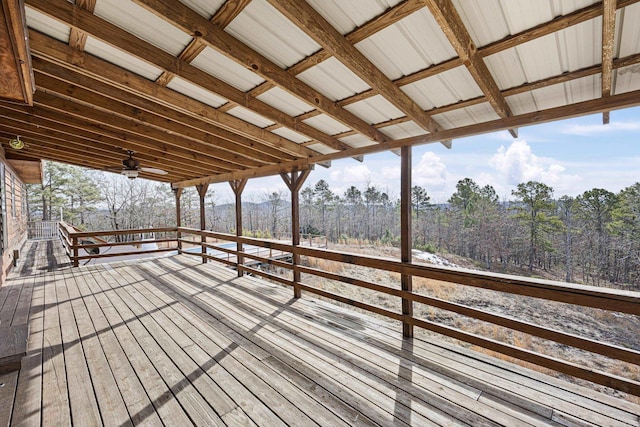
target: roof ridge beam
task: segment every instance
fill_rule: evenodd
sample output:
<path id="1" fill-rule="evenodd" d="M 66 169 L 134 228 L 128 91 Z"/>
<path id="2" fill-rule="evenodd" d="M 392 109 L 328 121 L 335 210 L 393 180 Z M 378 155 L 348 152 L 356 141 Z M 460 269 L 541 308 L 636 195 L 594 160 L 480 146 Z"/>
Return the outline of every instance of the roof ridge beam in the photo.
<path id="1" fill-rule="evenodd" d="M 315 106 L 326 114 L 374 141 L 381 143 L 390 139 L 370 124 L 359 118 L 350 112 L 338 106 L 324 95 L 310 86 L 290 75 L 283 69 L 265 57 L 226 32 L 177 0 L 133 0 L 138 4 L 185 32 L 194 36 L 198 36 L 209 46 L 251 70 L 262 77 L 273 82 L 283 89 L 302 100 Z"/>

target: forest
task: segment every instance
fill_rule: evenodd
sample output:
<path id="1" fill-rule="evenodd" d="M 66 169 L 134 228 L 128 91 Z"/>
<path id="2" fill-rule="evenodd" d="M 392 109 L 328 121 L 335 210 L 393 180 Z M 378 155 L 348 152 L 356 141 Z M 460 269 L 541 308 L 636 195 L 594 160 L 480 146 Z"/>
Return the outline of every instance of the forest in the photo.
<path id="1" fill-rule="evenodd" d="M 457 182 L 456 190 L 445 204 L 433 204 L 426 188 L 416 186 L 412 187 L 413 245 L 415 249 L 445 255 L 450 254 L 467 259 L 477 268 L 501 272 L 517 268 L 520 274 L 599 286 L 640 289 L 640 182 L 615 193 L 595 187 L 576 197 L 554 195 L 553 188 L 541 182 L 532 181 L 520 183 L 507 200 L 500 200 L 492 186 L 480 186 L 469 177 Z M 130 180 L 114 174 L 105 174 L 76 167 L 46 162 L 43 185 L 29 185 L 29 214 L 31 220 L 61 218 L 85 230 L 161 227 L 175 225 L 175 198 L 168 185 L 144 180 Z M 399 200 L 373 185 L 362 188 L 351 186 L 342 194 L 335 193 L 326 181 L 320 180 L 305 186 L 300 194 L 301 232 L 326 236 L 332 243 L 398 245 L 400 232 Z M 290 234 L 290 196 L 284 192 L 275 191 L 249 200 L 243 199 L 243 235 L 265 238 L 287 238 Z M 234 204 L 218 204 L 215 192 L 211 188 L 206 197 L 207 228 L 221 232 L 235 232 Z M 199 199 L 195 189 L 185 189 L 181 199 L 182 225 L 199 228 Z"/>

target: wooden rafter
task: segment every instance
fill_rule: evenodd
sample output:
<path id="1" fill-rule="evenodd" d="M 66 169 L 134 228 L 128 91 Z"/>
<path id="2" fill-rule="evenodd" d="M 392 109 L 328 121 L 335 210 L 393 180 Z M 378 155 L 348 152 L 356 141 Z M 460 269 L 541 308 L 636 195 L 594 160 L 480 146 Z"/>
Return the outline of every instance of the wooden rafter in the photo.
<path id="1" fill-rule="evenodd" d="M 320 162 L 340 159 L 346 157 L 352 157 L 397 149 L 402 147 L 432 143 L 503 130 L 597 113 L 605 109 L 612 110 L 640 106 L 640 90 L 639 90 L 603 98 L 599 98 L 575 104 L 571 104 L 546 110 L 511 116 L 505 119 L 500 119 L 441 131 L 436 133 L 401 139 L 380 144 L 351 149 L 345 152 L 321 155 L 311 159 L 301 159 L 285 163 L 242 171 L 238 171 L 174 183 L 174 187 L 187 187 L 206 182 L 211 183 L 227 181 L 231 179 L 253 178 L 267 176 L 293 170 L 299 170 Z"/>
<path id="2" fill-rule="evenodd" d="M 454 6 L 450 0 L 423 0 L 440 26 L 442 30 L 458 55 L 493 108 L 500 117 L 505 118 L 512 115 L 511 111 L 500 91 L 494 79 L 481 56 L 477 52 L 477 48 L 463 22 Z M 517 129 L 508 129 L 513 137 L 517 137 Z"/>
<path id="3" fill-rule="evenodd" d="M 317 108 L 338 121 L 376 142 L 385 142 L 388 138 L 374 127 L 364 121 L 348 111 L 337 106 L 328 97 L 301 81 L 297 80 L 277 65 L 259 53 L 205 19 L 185 5 L 176 0 L 134 0 L 139 4 L 145 7 L 178 28 L 190 34 L 199 35 L 204 43 L 235 61 L 246 67 L 267 80 L 271 81 L 286 91 Z"/>
<path id="4" fill-rule="evenodd" d="M 614 47 L 615 29 L 616 0 L 603 0 L 603 7 L 602 34 L 602 76 L 601 81 L 602 93 L 602 97 L 606 97 L 611 96 Z M 609 110 L 603 113 L 603 124 L 608 124 L 610 119 Z"/>
<path id="5" fill-rule="evenodd" d="M 313 156 L 314 152 L 284 138 L 230 115 L 225 114 L 202 103 L 177 92 L 159 87 L 146 79 L 134 75 L 108 62 L 86 54 L 75 52 L 66 45 L 40 33 L 31 31 L 30 35 L 34 54 L 37 58 L 43 58 L 50 62 L 67 68 L 69 73 L 77 73 L 113 85 L 130 94 L 142 97 L 148 101 L 152 100 L 162 106 L 190 115 L 195 118 L 243 136 L 279 149 L 286 153 L 300 157 Z M 118 83 L 126 81 L 125 85 Z"/>
<path id="6" fill-rule="evenodd" d="M 233 133 L 227 130 L 207 123 L 185 114 L 158 105 L 145 98 L 134 95 L 83 75 L 72 73 L 67 69 L 34 57 L 34 65 L 39 77 L 38 84 L 43 85 L 50 84 L 46 89 L 76 93 L 76 99 L 92 104 L 99 103 L 101 99 L 97 94 L 108 96 L 112 101 L 106 104 L 110 112 L 131 117 L 138 117 L 146 123 L 179 134 L 184 137 L 189 137 L 195 140 L 213 144 L 222 150 L 256 160 L 271 162 L 276 162 L 293 158 L 275 148 Z M 98 104 L 95 108 L 105 108 Z M 59 83 L 63 81 L 69 84 Z"/>
<path id="7" fill-rule="evenodd" d="M 349 148 L 346 144 L 302 122 L 297 122 L 291 117 L 271 106 L 247 94 L 203 71 L 128 33 L 124 30 L 64 0 L 26 0 L 28 5 L 69 26 L 78 28 L 105 42 L 165 71 L 167 71 L 236 103 L 284 126 L 296 131 L 330 147 L 340 150 Z M 204 20 L 207 25 L 213 25 L 203 18 L 198 17 Z"/>
<path id="8" fill-rule="evenodd" d="M 358 50 L 351 44 L 336 30 L 321 15 L 305 2 L 300 2 L 293 0 L 268 0 L 271 4 L 304 31 L 328 52 L 339 60 L 377 92 L 424 129 L 430 132 L 437 132 L 441 127 L 414 101 L 396 86 Z"/>

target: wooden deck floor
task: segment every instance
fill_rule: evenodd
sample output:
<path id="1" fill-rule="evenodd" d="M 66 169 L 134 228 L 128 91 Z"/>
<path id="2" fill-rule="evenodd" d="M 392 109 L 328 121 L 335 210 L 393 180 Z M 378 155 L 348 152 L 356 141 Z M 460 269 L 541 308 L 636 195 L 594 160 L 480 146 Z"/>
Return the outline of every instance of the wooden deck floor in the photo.
<path id="1" fill-rule="evenodd" d="M 638 406 L 594 392 L 469 351 L 446 344 L 404 340 L 385 323 L 308 297 L 294 301 L 291 290 L 252 278 L 237 279 L 232 270 L 183 255 L 147 260 L 62 269 L 64 261 L 42 257 L 44 241 L 24 250 L 34 256 L 35 266 L 22 265 L 0 291 L 0 312 L 5 318 L 21 316 L 29 323 L 28 353 L 19 372 L 0 376 L 0 423 L 12 425 L 139 425 L 284 425 L 299 426 L 384 425 L 508 425 L 639 425 Z"/>

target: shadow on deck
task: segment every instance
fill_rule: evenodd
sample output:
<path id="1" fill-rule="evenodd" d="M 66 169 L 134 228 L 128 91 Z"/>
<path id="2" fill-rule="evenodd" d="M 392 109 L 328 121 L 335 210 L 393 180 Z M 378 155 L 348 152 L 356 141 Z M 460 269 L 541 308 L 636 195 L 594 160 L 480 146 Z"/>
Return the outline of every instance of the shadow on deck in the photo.
<path id="1" fill-rule="evenodd" d="M 289 289 L 250 277 L 237 278 L 234 271 L 184 255 L 65 269 L 64 254 L 57 242 L 29 242 L 22 262 L 0 290 L 1 319 L 24 319 L 30 328 L 27 352 L 20 371 L 0 376 L 0 419 L 2 425 L 39 424 L 44 420 L 56 425 L 130 425 L 144 422 L 153 425 L 421 425 L 639 425 L 639 406 L 449 344 L 402 339 L 394 325 L 311 298 L 292 299 Z"/>

